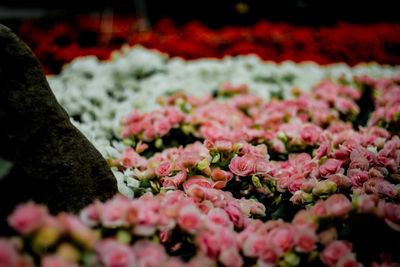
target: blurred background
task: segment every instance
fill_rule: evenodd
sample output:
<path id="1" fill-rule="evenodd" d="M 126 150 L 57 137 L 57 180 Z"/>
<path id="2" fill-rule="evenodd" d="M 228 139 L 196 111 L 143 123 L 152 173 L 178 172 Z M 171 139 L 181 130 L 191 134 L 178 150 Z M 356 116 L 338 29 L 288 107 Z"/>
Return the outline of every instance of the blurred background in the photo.
<path id="1" fill-rule="evenodd" d="M 58 73 L 64 64 L 79 56 L 94 55 L 101 59 L 108 59 L 111 52 L 125 44 L 133 45 L 138 44 L 164 52 L 170 55 L 191 59 L 207 57 L 220 58 L 227 55 L 256 54 L 265 60 L 281 61 L 292 60 L 296 62 L 313 61 L 322 64 L 341 62 L 353 65 L 363 62 L 377 62 L 383 64 L 400 64 L 400 18 L 395 1 L 383 0 L 379 1 L 359 0 L 350 1 L 286 0 L 276 1 L 246 0 L 158 1 L 154 0 L 110 1 L 98 1 L 94 4 L 87 1 L 79 1 L 75 0 L 46 2 L 2 0 L 0 4 L 0 22 L 11 28 L 23 40 L 29 45 L 41 62 L 46 73 Z"/>

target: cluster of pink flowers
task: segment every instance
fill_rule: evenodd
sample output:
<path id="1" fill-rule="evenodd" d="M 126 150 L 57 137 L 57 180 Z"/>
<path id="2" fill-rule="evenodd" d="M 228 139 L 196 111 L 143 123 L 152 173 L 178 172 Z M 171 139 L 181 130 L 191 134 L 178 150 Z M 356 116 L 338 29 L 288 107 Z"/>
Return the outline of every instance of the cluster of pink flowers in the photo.
<path id="1" fill-rule="evenodd" d="M 158 100 L 165 106 L 159 110 L 143 114 L 136 110 L 123 119 L 122 137 L 128 146 L 118 158 L 108 158 L 109 165 L 124 173 L 126 179 L 134 179 L 138 182 L 134 200 L 120 194 L 105 202 L 96 201 L 82 210 L 78 216 L 68 214 L 50 215 L 45 207 L 30 202 L 19 206 L 8 218 L 8 223 L 19 236 L 11 238 L 0 238 L 0 266 L 123 266 L 263 266 L 295 266 L 307 264 L 333 266 L 395 266 L 400 260 L 396 252 L 400 238 L 400 139 L 396 132 L 400 125 L 395 114 L 386 130 L 376 114 L 381 107 L 387 112 L 397 106 L 398 78 L 374 80 L 367 77 L 356 77 L 359 88 L 340 84 L 327 80 L 317 84 L 309 94 L 293 90 L 294 99 L 266 101 L 251 93 L 246 85 L 234 86 L 229 83 L 222 85 L 217 97 L 207 96 L 197 98 L 181 93 Z M 376 109 L 366 127 L 354 128 L 352 124 L 363 111 L 358 101 L 365 98 L 367 92 L 374 92 Z M 167 147 L 176 134 L 179 146 Z M 182 136 L 190 137 L 188 144 L 183 141 Z M 386 110 L 384 106 L 385 101 L 391 106 Z"/>
<path id="2" fill-rule="evenodd" d="M 399 124 L 400 120 L 400 76 L 395 77 L 391 78 L 386 78 L 374 79 L 367 76 L 363 76 L 361 77 L 356 77 L 358 81 L 373 89 L 375 109 L 371 116 L 371 118 L 369 121 L 369 125 L 378 125 L 382 127 L 387 128 L 396 133 L 399 134 L 400 132 Z"/>
<path id="3" fill-rule="evenodd" d="M 10 215 L 8 221 L 10 225 L 20 236 L 11 238 L 0 238 L 0 266 L 34 266 L 39 263 L 43 266 L 154 266 L 213 266 L 217 263 L 227 266 L 246 266 L 257 263 L 258 266 L 296 266 L 300 264 L 322 263 L 327 266 L 361 266 L 350 242 L 339 238 L 339 233 L 333 222 L 338 221 L 342 224 L 348 224 L 352 216 L 365 213 L 372 213 L 389 221 L 394 229 L 400 230 L 400 207 L 371 195 L 363 194 L 357 195 L 352 203 L 345 195 L 339 194 L 332 195 L 328 199 L 319 201 L 312 207 L 298 211 L 289 223 L 279 219 L 265 222 L 247 217 L 260 212 L 259 205 L 250 200 L 236 200 L 228 195 L 226 200 L 221 197 L 218 201 L 189 196 L 178 190 L 159 194 L 155 196 L 149 193 L 133 200 L 119 194 L 106 202 L 97 201 L 83 209 L 78 216 L 62 213 L 56 216 L 50 215 L 44 207 L 33 203 L 22 204 Z M 176 256 L 181 252 L 190 252 L 185 260 Z M 243 223 L 238 226 L 237 220 L 240 216 L 244 217 Z M 375 266 L 380 266 L 374 261 Z"/>

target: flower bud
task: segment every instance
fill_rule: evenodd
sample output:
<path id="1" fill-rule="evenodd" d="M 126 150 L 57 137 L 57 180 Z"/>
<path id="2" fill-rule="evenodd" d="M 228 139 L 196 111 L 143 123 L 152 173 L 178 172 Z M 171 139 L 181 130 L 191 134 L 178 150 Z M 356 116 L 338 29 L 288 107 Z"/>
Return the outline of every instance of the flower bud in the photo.
<path id="1" fill-rule="evenodd" d="M 204 159 L 200 161 L 197 165 L 197 169 L 201 171 L 205 169 L 210 166 L 210 163 L 207 158 L 204 158 Z"/>

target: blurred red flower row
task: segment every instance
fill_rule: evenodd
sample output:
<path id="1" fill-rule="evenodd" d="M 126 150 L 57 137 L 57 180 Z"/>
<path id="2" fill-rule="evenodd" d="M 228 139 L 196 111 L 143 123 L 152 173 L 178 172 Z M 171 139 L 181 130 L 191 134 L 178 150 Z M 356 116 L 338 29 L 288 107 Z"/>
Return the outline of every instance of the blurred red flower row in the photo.
<path id="1" fill-rule="evenodd" d="M 112 51 L 119 48 L 126 43 L 131 45 L 140 44 L 148 48 L 156 49 L 173 56 L 178 56 L 187 59 L 194 59 L 206 57 L 220 58 L 227 55 L 257 54 L 260 58 L 277 62 L 292 60 L 296 62 L 309 61 L 314 61 L 320 64 L 343 62 L 352 65 L 362 62 L 376 61 L 381 64 L 400 64 L 400 23 L 353 24 L 341 22 L 333 26 L 297 26 L 282 22 L 277 23 L 260 20 L 256 25 L 243 27 L 235 26 L 226 26 L 219 29 L 212 29 L 197 21 L 193 21 L 180 26 L 175 25 L 170 19 L 163 19 L 156 23 L 152 30 L 140 31 L 140 22 L 137 18 L 118 16 L 107 19 L 96 17 L 77 17 L 71 22 L 61 22 L 43 26 L 34 21 L 26 21 L 19 27 L 19 35 L 32 49 L 41 62 L 48 73 L 56 73 L 60 71 L 62 65 L 77 57 L 87 55 L 95 55 L 101 59 L 107 59 Z"/>

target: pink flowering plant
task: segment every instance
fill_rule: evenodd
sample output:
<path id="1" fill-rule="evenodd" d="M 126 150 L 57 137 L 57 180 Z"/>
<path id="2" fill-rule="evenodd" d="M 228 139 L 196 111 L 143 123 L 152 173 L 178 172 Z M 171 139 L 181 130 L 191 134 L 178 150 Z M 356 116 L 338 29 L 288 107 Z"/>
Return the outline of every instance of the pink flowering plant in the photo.
<path id="1" fill-rule="evenodd" d="M 397 252 L 400 245 L 400 149 L 398 110 L 398 78 L 373 79 L 365 76 L 349 81 L 328 79 L 316 85 L 307 93 L 293 89 L 293 99 L 274 99 L 269 102 L 251 93 L 246 85 L 223 84 L 217 94 L 197 98 L 181 93 L 158 99 L 163 107 L 148 114 L 135 110 L 121 120 L 121 138 L 127 146 L 120 156 L 107 159 L 111 168 L 127 175 L 128 185 L 136 181 L 134 200 L 120 194 L 104 202 L 96 201 L 82 210 L 78 215 L 64 214 L 50 215 L 45 207 L 30 202 L 19 205 L 9 217 L 8 222 L 17 237 L 0 239 L 0 266 L 270 266 L 397 266 L 400 258 Z M 371 117 L 365 121 L 365 102 L 372 103 Z"/>

